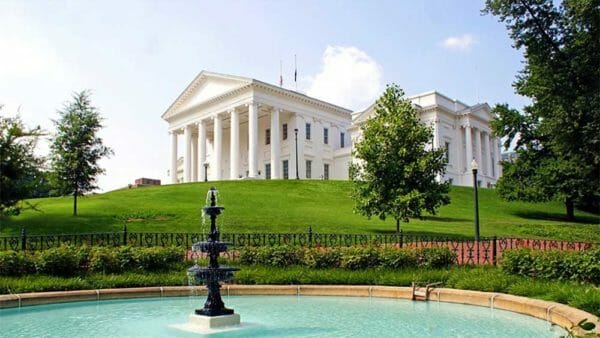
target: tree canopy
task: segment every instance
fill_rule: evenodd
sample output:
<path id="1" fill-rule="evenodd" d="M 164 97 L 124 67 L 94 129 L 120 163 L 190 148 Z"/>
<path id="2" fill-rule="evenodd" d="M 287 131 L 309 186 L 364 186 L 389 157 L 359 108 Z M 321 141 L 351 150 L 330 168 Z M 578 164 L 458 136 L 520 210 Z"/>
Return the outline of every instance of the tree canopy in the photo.
<path id="1" fill-rule="evenodd" d="M 109 156 L 114 153 L 110 148 L 103 145 L 103 141 L 97 134 L 102 127 L 100 114 L 97 108 L 92 105 L 88 90 L 73 94 L 72 101 L 66 103 L 62 110 L 58 111 L 60 119 L 53 121 L 57 130 L 52 140 L 51 151 L 52 170 L 56 180 L 56 187 L 62 195 L 73 195 L 73 214 L 77 216 L 77 197 L 96 189 L 96 178 L 105 171 L 97 164 L 101 158 Z"/>
<path id="2" fill-rule="evenodd" d="M 408 222 L 410 218 L 421 217 L 423 211 L 434 214 L 439 206 L 449 203 L 449 183 L 436 181 L 436 177 L 443 177 L 446 163 L 444 149 L 431 149 L 433 137 L 432 128 L 422 123 L 415 107 L 404 96 L 404 92 L 396 85 L 389 85 L 375 105 L 375 114 L 361 126 L 362 138 L 355 146 L 353 155 L 357 160 L 350 167 L 351 178 L 354 183 L 353 196 L 356 202 L 355 211 L 368 217 L 376 216 L 383 220 L 390 216 L 396 220 L 398 232 L 400 221 Z"/>
<path id="3" fill-rule="evenodd" d="M 498 183 L 498 189 L 502 197 L 509 200 L 543 201 L 551 199 L 559 199 L 565 202 L 567 218 L 574 218 L 574 204 L 598 207 L 600 198 L 600 0 L 566 0 L 556 7 L 553 0 L 487 0 L 484 12 L 494 15 L 505 24 L 514 43 L 515 48 L 523 50 L 525 59 L 523 70 L 518 74 L 514 85 L 516 93 L 531 98 L 533 102 L 520 112 L 505 104 L 496 106 L 494 110 L 498 117 L 491 125 L 497 135 L 506 137 L 505 148 L 516 141 L 517 160 L 503 163 L 503 174 Z"/>
<path id="4" fill-rule="evenodd" d="M 0 216 L 5 215 L 18 215 L 23 207 L 19 202 L 24 199 L 30 197 L 36 186 L 37 178 L 39 174 L 43 159 L 34 155 L 34 150 L 38 137 L 42 135 L 41 130 L 39 126 L 32 129 L 28 129 L 21 120 L 19 116 L 13 118 L 0 116 Z M 4 108 L 0 104 L 0 111 Z"/>

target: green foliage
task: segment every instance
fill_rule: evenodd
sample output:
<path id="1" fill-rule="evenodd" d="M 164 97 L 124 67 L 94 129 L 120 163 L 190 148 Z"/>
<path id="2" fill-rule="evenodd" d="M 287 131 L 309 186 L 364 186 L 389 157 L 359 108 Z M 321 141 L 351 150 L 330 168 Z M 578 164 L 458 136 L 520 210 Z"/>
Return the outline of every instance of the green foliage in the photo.
<path id="1" fill-rule="evenodd" d="M 354 202 L 351 198 L 352 182 L 344 181 L 248 180 L 219 182 L 220 202 L 226 208 L 224 216 L 218 220 L 223 233 L 251 233 L 262 232 L 285 233 L 302 233 L 307 231 L 308 225 L 312 225 L 314 233 L 392 234 L 395 221 L 389 217 L 385 222 L 376 218 L 370 220 L 352 212 Z M 125 189 L 81 197 L 78 204 L 83 215 L 79 217 L 71 217 L 68 212 L 73 200 L 69 197 L 38 199 L 34 201 L 41 212 L 26 210 L 17 217 L 0 219 L 0 235 L 18 235 L 23 225 L 30 235 L 102 232 L 121 232 L 125 222 L 130 232 L 201 232 L 198 218 L 201 211 L 198 201 L 203 199 L 211 183 L 198 182 L 189 184 L 166 185 L 141 189 Z M 574 241 L 600 242 L 600 232 L 597 225 L 600 221 L 599 215 L 577 211 L 578 222 L 568 222 L 562 214 L 563 208 L 560 202 L 533 203 L 525 202 L 508 202 L 501 199 L 494 189 L 481 188 L 479 192 L 480 210 L 481 236 L 560 239 Z M 473 238 L 473 188 L 454 186 L 450 192 L 452 203 L 441 207 L 437 216 L 428 216 L 403 224 L 403 233 L 411 235 L 424 235 Z M 155 210 L 152 214 L 145 210 Z"/>
<path id="2" fill-rule="evenodd" d="M 521 113 L 504 105 L 498 105 L 494 108 L 497 118 L 491 125 L 496 135 L 506 137 L 505 148 L 516 140 L 517 160 L 513 163 L 503 163 L 503 175 L 498 182 L 499 191 L 504 198 L 511 200 L 544 201 L 551 199 L 561 200 L 565 203 L 567 217 L 572 220 L 574 203 L 598 210 L 600 203 L 600 112 L 600 52 L 600 7 L 597 0 L 565 0 L 557 7 L 552 0 L 525 1 L 487 0 L 484 12 L 497 16 L 500 21 L 505 23 L 516 48 L 524 50 L 525 64 L 514 85 L 517 93 L 530 98 L 533 103 L 525 107 Z"/>
<path id="3" fill-rule="evenodd" d="M 40 170 L 43 160 L 34 155 L 34 150 L 38 137 L 42 135 L 40 127 L 29 129 L 24 125 L 19 116 L 13 118 L 9 117 L 0 116 L 0 216 L 7 215 L 18 215 L 23 207 L 19 202 L 24 199 L 30 197 L 35 189 L 37 183 L 39 183 Z M 0 104 L 0 112 L 4 106 Z"/>
<path id="4" fill-rule="evenodd" d="M 150 247 L 146 248 L 140 248 L 134 251 L 133 256 L 140 269 L 148 271 L 156 271 L 167 270 L 172 266 L 182 261 L 184 256 L 184 251 L 182 248 L 172 247 Z"/>
<path id="5" fill-rule="evenodd" d="M 510 250 L 503 252 L 501 264 L 503 270 L 512 274 L 548 279 L 569 280 L 591 282 L 589 283 L 600 284 L 600 248 L 596 248 L 583 251 L 563 251 L 557 250 L 537 251 L 529 249 Z"/>
<path id="6" fill-rule="evenodd" d="M 35 261 L 32 256 L 23 254 L 22 252 L 18 252 L 10 250 L 8 251 L 0 251 L 0 276 L 18 276 L 30 274 L 35 273 L 36 270 Z"/>
<path id="7" fill-rule="evenodd" d="M 120 250 L 115 248 L 105 247 L 92 247 L 89 258 L 89 271 L 94 272 L 111 273 L 120 272 L 122 271 L 118 255 Z"/>
<path id="8" fill-rule="evenodd" d="M 73 276 L 81 273 L 87 269 L 89 256 L 89 247 L 62 246 L 57 248 L 52 248 L 41 252 L 37 258 L 36 263 L 38 272 L 49 275 L 58 276 Z"/>
<path id="9" fill-rule="evenodd" d="M 402 90 L 397 85 L 390 85 L 376 103 L 374 116 L 366 121 L 362 127 L 362 139 L 355 146 L 353 154 L 358 161 L 350 166 L 351 179 L 354 183 L 353 196 L 356 204 L 355 211 L 367 217 L 376 216 L 383 220 L 388 216 L 392 216 L 397 222 L 397 231 L 400 221 L 408 222 L 410 218 L 421 218 L 423 210 L 434 215 L 439 207 L 450 202 L 448 194 L 449 184 L 435 181 L 437 176 L 443 177 L 446 163 L 444 154 L 445 150 L 440 148 L 430 149 L 433 136 L 432 129 L 421 122 L 416 109 L 409 100 L 405 98 Z"/>
<path id="10" fill-rule="evenodd" d="M 52 168 L 57 180 L 56 184 L 59 191 L 64 195 L 73 195 L 73 214 L 77 216 L 77 197 L 96 189 L 96 177 L 105 171 L 98 165 L 98 161 L 104 157 L 110 156 L 114 152 L 109 148 L 104 146 L 101 138 L 96 135 L 102 127 L 100 113 L 91 103 L 89 91 L 83 91 L 73 95 L 72 102 L 67 103 L 59 113 L 60 119 L 54 122 L 57 129 L 51 143 L 51 152 Z"/>
<path id="11" fill-rule="evenodd" d="M 313 268 L 342 268 L 352 270 L 356 270 L 372 268 L 389 268 L 396 269 L 416 267 L 437 268 L 450 266 L 456 263 L 456 254 L 447 248 L 435 248 L 405 249 L 372 247 L 314 248 L 307 248 L 287 246 L 266 247 L 245 247 L 240 250 L 240 262 L 245 265 L 260 265 L 276 267 L 284 267 L 298 265 Z"/>

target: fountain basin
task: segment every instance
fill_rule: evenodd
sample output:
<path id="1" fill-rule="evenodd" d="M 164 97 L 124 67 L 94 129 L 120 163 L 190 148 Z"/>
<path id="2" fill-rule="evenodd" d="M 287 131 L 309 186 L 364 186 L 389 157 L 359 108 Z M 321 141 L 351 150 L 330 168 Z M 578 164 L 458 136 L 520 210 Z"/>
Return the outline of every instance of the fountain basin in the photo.
<path id="1" fill-rule="evenodd" d="M 189 298 L 190 293 L 205 295 L 207 289 L 191 287 L 149 287 L 143 288 L 89 290 L 62 292 L 49 292 L 12 295 L 0 295 L 0 308 L 15 307 L 11 312 L 0 311 L 0 322 L 16 324 L 24 319 L 27 324 L 18 328 L 23 329 L 28 325 L 39 324 L 27 322 L 26 318 L 11 317 L 26 313 L 28 305 L 80 301 L 93 301 L 94 306 L 105 303 L 96 301 L 120 298 L 158 297 L 149 301 L 143 311 L 149 316 L 155 316 L 152 325 L 165 320 L 175 308 L 169 301 L 183 300 L 186 308 L 176 311 L 177 323 L 184 323 L 198 302 L 198 297 Z M 548 321 L 563 327 L 568 327 L 584 318 L 593 322 L 598 320 L 596 316 L 563 304 L 498 293 L 447 289 L 442 288 L 433 290 L 430 302 L 406 302 L 416 307 L 427 306 L 432 307 L 439 303 L 448 302 L 481 305 L 473 308 L 479 313 L 496 313 L 497 310 L 504 309 L 529 315 L 544 320 L 546 330 L 549 326 Z M 353 296 L 367 301 L 387 298 L 391 301 L 400 301 L 411 297 L 411 289 L 407 287 L 365 286 L 355 286 L 333 285 L 329 286 L 307 285 L 224 285 L 222 289 L 227 301 L 233 300 L 232 305 L 237 307 L 238 303 L 236 295 L 285 295 L 303 299 L 311 297 L 301 297 L 306 295 L 337 296 Z M 256 314 L 250 313 L 243 307 L 238 310 L 245 318 L 240 327 L 243 331 L 254 322 Z M 102 323 L 112 328 L 116 323 L 110 322 L 111 318 L 104 318 L 93 318 L 91 323 Z M 313 307 L 306 310 L 305 316 L 315 313 L 323 318 L 323 309 Z M 44 317 L 45 308 L 35 306 L 33 311 Z M 81 314 L 79 325 L 88 325 L 89 318 Z M 83 303 L 70 303 L 68 307 L 76 307 Z M 491 300 L 494 296 L 494 310 L 491 309 Z M 432 316 L 429 320 L 436 324 L 437 319 Z M 60 326 L 62 323 L 56 322 L 49 326 Z M 111 312 L 107 309 L 103 313 L 110 316 Z M 160 296 L 188 296 L 162 298 Z M 266 299 L 278 300 L 278 296 Z M 95 336 L 87 332 L 84 336 Z M 149 336 L 159 336 L 155 332 Z M 61 307 L 60 303 L 51 306 Z M 118 308 L 123 307 L 119 301 Z M 257 309 L 261 313 L 265 312 L 261 309 Z M 17 336 L 25 334 L 20 332 Z M 21 305 L 21 310 L 17 309 Z M 122 320 L 117 318 L 117 322 Z"/>

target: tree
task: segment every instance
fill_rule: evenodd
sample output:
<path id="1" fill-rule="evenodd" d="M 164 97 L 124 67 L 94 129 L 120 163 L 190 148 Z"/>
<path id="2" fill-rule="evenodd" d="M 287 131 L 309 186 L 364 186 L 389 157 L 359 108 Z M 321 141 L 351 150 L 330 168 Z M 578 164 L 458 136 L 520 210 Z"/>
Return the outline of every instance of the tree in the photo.
<path id="1" fill-rule="evenodd" d="M 517 93 L 532 99 L 532 103 L 519 112 L 505 105 L 497 105 L 494 110 L 498 117 L 491 125 L 497 135 L 506 137 L 505 148 L 516 139 L 517 160 L 513 163 L 503 162 L 503 175 L 498 182 L 498 190 L 501 196 L 508 200 L 542 201 L 557 199 L 564 201 L 568 219 L 574 219 L 574 204 L 592 204 L 598 208 L 600 197 L 600 0 L 566 0 L 557 8 L 552 0 L 487 0 L 484 12 L 497 16 L 507 27 L 516 49 L 523 49 L 525 58 L 524 68 L 517 76 L 514 86 Z"/>
<path id="2" fill-rule="evenodd" d="M 96 184 L 96 177 L 104 172 L 97 162 L 102 158 L 110 156 L 114 152 L 108 147 L 104 146 L 101 138 L 96 135 L 102 127 L 100 113 L 91 103 L 89 91 L 84 91 L 73 94 L 71 102 L 66 103 L 62 110 L 58 111 L 60 119 L 53 121 L 57 129 L 51 144 L 51 152 L 52 170 L 55 177 L 58 191 L 63 195 L 73 195 L 73 215 L 77 216 L 77 197 L 98 188 Z"/>
<path id="3" fill-rule="evenodd" d="M 384 221 L 388 215 L 396 219 L 396 232 L 400 231 L 400 221 L 408 222 L 409 218 L 420 217 L 424 210 L 434 215 L 439 206 L 449 203 L 449 182 L 437 182 L 436 178 L 444 175 L 446 162 L 444 149 L 431 149 L 433 134 L 432 129 L 420 121 L 416 108 L 405 98 L 402 90 L 397 85 L 389 85 L 375 105 L 375 115 L 366 121 L 362 128 L 362 140 L 356 144 L 353 155 L 358 160 L 350 166 L 350 172 L 353 183 L 353 197 L 356 203 L 355 208 L 357 212 L 370 218 L 375 215 Z"/>
<path id="4" fill-rule="evenodd" d="M 43 165 L 43 159 L 34 155 L 34 150 L 38 137 L 42 135 L 40 127 L 29 129 L 24 125 L 19 116 L 13 118 L 0 116 L 0 216 L 7 215 L 18 215 L 24 207 L 18 203 L 22 200 L 29 197 L 31 193 L 35 188 L 35 182 L 30 179 L 35 176 L 39 166 Z M 2 110 L 2 105 L 0 105 L 0 110 Z"/>

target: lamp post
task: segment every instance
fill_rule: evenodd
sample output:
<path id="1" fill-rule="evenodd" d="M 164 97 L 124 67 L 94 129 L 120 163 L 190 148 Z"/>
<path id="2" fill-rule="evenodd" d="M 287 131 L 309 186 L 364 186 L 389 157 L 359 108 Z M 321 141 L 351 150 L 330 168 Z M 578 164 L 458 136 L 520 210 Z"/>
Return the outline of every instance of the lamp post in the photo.
<path id="1" fill-rule="evenodd" d="M 473 174 L 474 197 L 474 214 L 475 236 L 475 241 L 479 241 L 479 222 L 478 199 L 478 184 L 477 179 L 478 165 L 475 159 L 473 159 L 472 163 L 471 161 L 471 166 Z"/>
<path id="2" fill-rule="evenodd" d="M 207 171 L 209 164 L 209 163 L 207 160 L 206 163 L 205 161 L 203 165 L 204 167 L 204 175 L 205 173 L 204 181 L 207 182 L 208 180 L 207 175 Z"/>
<path id="3" fill-rule="evenodd" d="M 296 177 L 297 181 L 299 179 L 298 166 L 298 129 L 296 128 L 294 129 L 295 135 L 295 156 L 296 162 L 295 160 L 296 168 Z"/>

